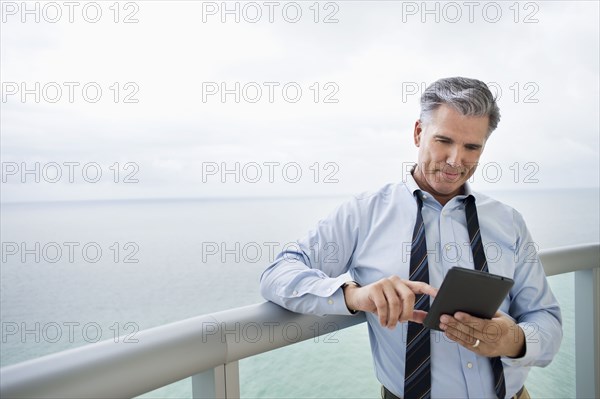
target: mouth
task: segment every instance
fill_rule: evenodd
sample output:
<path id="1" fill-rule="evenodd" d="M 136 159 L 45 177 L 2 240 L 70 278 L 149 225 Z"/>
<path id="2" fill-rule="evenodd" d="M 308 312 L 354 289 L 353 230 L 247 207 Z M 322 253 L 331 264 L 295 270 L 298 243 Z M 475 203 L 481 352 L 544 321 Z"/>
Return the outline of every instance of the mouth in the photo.
<path id="1" fill-rule="evenodd" d="M 451 181 L 455 181 L 459 179 L 462 175 L 463 174 L 457 171 L 450 171 L 442 170 L 441 173 L 445 179 Z"/>

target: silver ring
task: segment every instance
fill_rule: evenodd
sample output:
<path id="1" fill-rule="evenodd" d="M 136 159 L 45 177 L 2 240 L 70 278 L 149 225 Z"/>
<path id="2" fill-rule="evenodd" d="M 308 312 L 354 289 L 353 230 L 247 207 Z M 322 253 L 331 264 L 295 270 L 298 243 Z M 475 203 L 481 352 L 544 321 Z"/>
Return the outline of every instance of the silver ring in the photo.
<path id="1" fill-rule="evenodd" d="M 476 348 L 480 345 L 480 341 L 478 338 L 473 346 L 472 344 L 473 349 L 474 348 Z"/>

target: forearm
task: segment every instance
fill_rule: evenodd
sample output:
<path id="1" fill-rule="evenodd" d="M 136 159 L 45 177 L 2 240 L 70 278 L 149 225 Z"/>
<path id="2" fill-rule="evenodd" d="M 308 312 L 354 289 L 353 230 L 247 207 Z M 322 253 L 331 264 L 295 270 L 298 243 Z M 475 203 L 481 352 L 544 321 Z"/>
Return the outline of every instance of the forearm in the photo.
<path id="1" fill-rule="evenodd" d="M 355 199 L 343 204 L 327 217 L 319 222 L 316 228 L 308 232 L 307 236 L 297 241 L 295 246 L 289 247 L 281 253 L 262 275 L 260 286 L 263 297 L 288 309 L 296 312 L 320 315 L 333 314 L 350 314 L 344 300 L 344 296 L 341 286 L 354 278 L 348 272 L 351 266 L 351 261 L 358 239 L 358 220 L 360 211 Z"/>
<path id="2" fill-rule="evenodd" d="M 347 272 L 336 277 L 329 277 L 322 270 L 310 268 L 299 259 L 286 259 L 282 257 L 265 270 L 261 277 L 260 288 L 264 298 L 294 312 L 320 315 L 333 314 L 340 314 L 347 315 L 351 314 L 346 306 L 341 286 L 352 278 Z"/>

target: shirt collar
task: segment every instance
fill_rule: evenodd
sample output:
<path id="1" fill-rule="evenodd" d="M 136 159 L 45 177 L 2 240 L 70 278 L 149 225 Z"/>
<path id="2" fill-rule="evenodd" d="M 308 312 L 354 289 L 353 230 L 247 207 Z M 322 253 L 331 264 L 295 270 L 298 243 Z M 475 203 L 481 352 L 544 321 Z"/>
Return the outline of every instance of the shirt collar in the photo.
<path id="1" fill-rule="evenodd" d="M 405 183 L 407 187 L 413 196 L 414 196 L 415 192 L 421 190 L 419 191 L 423 191 L 421 189 L 416 182 L 412 174 L 414 170 L 414 165 L 410 172 L 406 177 L 406 181 Z"/>
<path id="2" fill-rule="evenodd" d="M 406 182 L 405 183 L 407 187 L 413 196 L 417 190 L 430 196 L 431 194 L 420 188 L 414 178 L 412 174 L 416 165 L 414 165 L 410 172 L 406 177 Z M 460 201 L 463 202 L 470 196 L 475 196 L 470 185 L 468 181 L 463 186 L 464 190 L 464 194 L 460 194 L 455 197 Z"/>

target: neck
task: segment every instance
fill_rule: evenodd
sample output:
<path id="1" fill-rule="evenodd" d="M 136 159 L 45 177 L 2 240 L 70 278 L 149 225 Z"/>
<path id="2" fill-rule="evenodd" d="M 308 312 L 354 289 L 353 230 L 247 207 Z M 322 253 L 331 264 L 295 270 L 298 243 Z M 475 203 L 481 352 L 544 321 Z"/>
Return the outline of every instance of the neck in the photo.
<path id="1" fill-rule="evenodd" d="M 431 187 L 427 182 L 423 173 L 422 169 L 417 166 L 416 166 L 411 173 L 417 184 L 419 188 L 429 193 L 443 206 L 448 202 L 454 197 L 461 194 L 464 194 L 465 190 L 464 185 L 462 185 L 454 192 L 446 194 L 438 192 Z"/>

